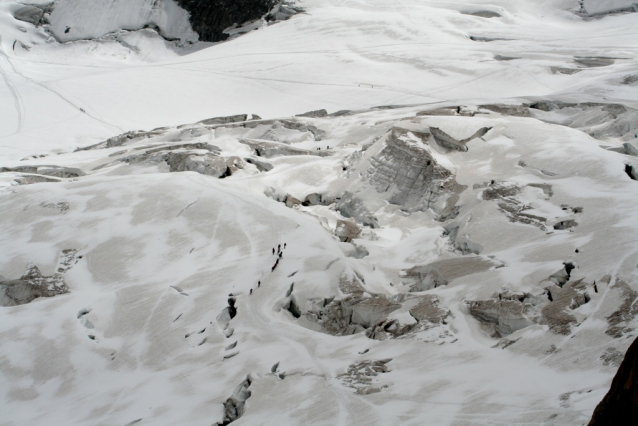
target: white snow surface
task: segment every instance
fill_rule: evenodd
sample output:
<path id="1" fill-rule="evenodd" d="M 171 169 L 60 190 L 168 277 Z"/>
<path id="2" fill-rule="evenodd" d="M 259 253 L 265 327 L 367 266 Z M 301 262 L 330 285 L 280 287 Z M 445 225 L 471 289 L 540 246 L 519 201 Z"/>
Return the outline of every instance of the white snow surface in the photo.
<path id="1" fill-rule="evenodd" d="M 70 292 L 16 306 L 0 306 L 0 425 L 198 425 L 224 422 L 224 404 L 248 376 L 250 396 L 236 425 L 475 425 L 480 424 L 583 425 L 608 389 L 618 364 L 605 359 L 610 350 L 623 353 L 637 335 L 638 316 L 625 315 L 620 336 L 609 333 L 612 315 L 628 303 L 632 311 L 638 289 L 638 182 L 628 177 L 627 166 L 638 170 L 638 158 L 620 152 L 624 142 L 636 142 L 635 126 L 618 124 L 621 134 L 593 137 L 611 119 L 594 106 L 581 125 L 568 126 L 576 108 L 514 116 L 485 109 L 484 104 L 530 105 L 536 101 L 615 104 L 638 109 L 637 62 L 638 13 L 622 13 L 589 20 L 580 16 L 578 0 L 505 1 L 307 0 L 296 2 L 307 11 L 277 24 L 256 23 L 248 33 L 219 44 L 170 42 L 143 25 L 156 22 L 171 37 L 194 41 L 186 16 L 172 1 L 130 0 L 57 1 L 48 26 L 37 27 L 12 17 L 22 4 L 0 0 L 0 169 L 0 197 L 0 281 L 19 279 L 32 262 L 47 276 L 55 274 L 61 250 L 78 249 L 77 262 L 63 275 Z M 372 185 L 369 174 L 397 128 L 410 130 L 402 140 L 453 174 L 458 187 L 457 216 L 442 219 L 443 200 L 419 211 L 391 201 L 392 185 L 383 191 Z M 469 312 L 469 301 L 496 299 L 506 289 L 545 298 L 547 279 L 568 261 L 574 265 L 569 284 L 581 279 L 589 301 L 564 308 L 574 319 L 565 335 L 556 332 L 549 321 L 540 321 L 505 336 L 494 335 Z M 364 332 L 332 336 L 313 319 L 310 310 L 353 293 L 346 283 L 359 287 L 366 302 L 381 297 L 401 306 L 385 317 L 402 325 L 416 325 L 412 307 L 433 295 L 446 320 L 396 338 L 374 340 Z M 490 264 L 435 288 L 411 293 L 407 270 L 439 261 L 470 258 Z M 193 171 L 174 171 L 151 151 L 192 155 L 193 162 L 235 158 L 222 179 Z M 542 222 L 534 224 L 512 220 L 498 202 L 485 197 L 486 188 L 500 183 L 522 189 L 511 200 Z M 459 140 L 487 127 L 487 133 L 466 143 L 467 151 L 448 150 L 433 139 L 420 139 L 434 127 Z M 346 217 L 338 203 L 352 191 L 379 226 L 364 226 L 360 216 Z M 82 173 L 53 182 L 17 184 L 49 172 L 44 165 L 80 169 Z M 232 125 L 201 122 L 207 118 L 254 112 L 264 118 Z M 347 243 L 334 236 L 338 221 L 354 222 L 362 232 Z M 143 130 L 117 146 L 75 151 L 131 130 Z M 352 370 L 362 362 L 384 360 L 388 372 L 356 376 Z M 321 108 L 352 113 L 318 118 L 293 116 Z M 451 105 L 474 115 L 418 115 Z M 313 193 L 324 195 L 324 205 L 291 205 Z M 577 58 L 614 58 L 605 66 L 588 66 Z M 258 143 L 281 151 L 272 157 L 252 147 Z M 272 250 L 287 244 L 275 270 Z M 228 318 L 229 297 L 236 301 L 237 316 Z M 560 230 L 559 223 L 571 220 L 578 226 Z M 298 319 L 290 308 L 292 300 L 303 313 Z M 495 17 L 476 16 L 476 12 L 497 12 Z M 395 164 L 397 173 L 412 164 Z M 377 315 L 372 305 L 365 318 Z"/>

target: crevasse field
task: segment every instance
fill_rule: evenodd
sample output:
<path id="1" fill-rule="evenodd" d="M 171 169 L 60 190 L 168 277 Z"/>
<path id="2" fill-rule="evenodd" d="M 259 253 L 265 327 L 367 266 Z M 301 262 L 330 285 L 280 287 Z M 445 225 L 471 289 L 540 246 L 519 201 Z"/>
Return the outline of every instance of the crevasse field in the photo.
<path id="1" fill-rule="evenodd" d="M 171 0 L 81 0 L 35 1 L 47 22 L 26 20 L 22 2 L 0 1 L 0 425 L 556 425 L 586 425 L 638 330 L 638 69 L 638 5 L 622 0 L 439 0 L 298 0 L 298 13 L 280 22 L 255 21 L 229 31 L 232 37 L 221 43 L 200 42 L 189 24 L 189 14 Z"/>

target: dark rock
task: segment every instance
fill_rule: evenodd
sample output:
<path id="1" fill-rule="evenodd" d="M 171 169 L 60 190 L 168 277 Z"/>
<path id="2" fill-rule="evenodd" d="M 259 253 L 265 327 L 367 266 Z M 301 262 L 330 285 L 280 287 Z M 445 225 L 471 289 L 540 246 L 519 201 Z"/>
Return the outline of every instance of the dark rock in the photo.
<path id="1" fill-rule="evenodd" d="M 636 339 L 628 349 L 620 366 L 613 380 L 609 391 L 595 409 L 591 420 L 588 426 L 615 426 L 632 425 L 638 417 L 638 339 Z"/>
<path id="2" fill-rule="evenodd" d="M 224 30 L 236 24 L 240 25 L 247 22 L 259 19 L 270 11 L 276 4 L 278 0 L 175 0 L 179 5 L 190 13 L 190 21 L 192 29 L 198 34 L 200 41 L 216 42 L 228 39 L 228 34 L 224 34 Z"/>

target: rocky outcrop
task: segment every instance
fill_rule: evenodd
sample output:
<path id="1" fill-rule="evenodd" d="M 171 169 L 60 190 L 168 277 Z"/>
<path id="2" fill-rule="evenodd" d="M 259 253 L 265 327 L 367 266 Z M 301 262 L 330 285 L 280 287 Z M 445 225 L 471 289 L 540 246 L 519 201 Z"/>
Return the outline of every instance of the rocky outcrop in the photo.
<path id="1" fill-rule="evenodd" d="M 223 31 L 234 25 L 241 25 L 245 23 L 263 18 L 268 21 L 286 20 L 295 14 L 302 12 L 301 8 L 285 4 L 279 0 L 174 0 L 190 14 L 189 18 L 192 28 L 199 36 L 199 40 L 214 42 L 226 40 L 229 35 Z"/>
<path id="2" fill-rule="evenodd" d="M 633 424 L 638 415 L 638 339 L 635 339 L 627 351 L 621 364 L 612 382 L 610 389 L 603 399 L 597 406 L 589 423 L 589 426 L 629 425 Z"/>
<path id="3" fill-rule="evenodd" d="M 78 251 L 73 249 L 62 250 L 56 272 L 50 276 L 43 276 L 38 267 L 32 264 L 28 265 L 27 270 L 19 279 L 0 281 L 0 306 L 6 307 L 27 304 L 40 297 L 53 297 L 57 295 L 69 293 L 69 289 L 64 280 L 64 274 L 82 257 L 78 255 Z"/>

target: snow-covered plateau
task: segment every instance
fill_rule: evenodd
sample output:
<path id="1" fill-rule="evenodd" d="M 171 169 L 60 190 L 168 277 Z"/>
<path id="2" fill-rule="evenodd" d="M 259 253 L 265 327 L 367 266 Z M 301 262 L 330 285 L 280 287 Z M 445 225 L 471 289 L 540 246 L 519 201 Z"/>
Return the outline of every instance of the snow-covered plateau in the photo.
<path id="1" fill-rule="evenodd" d="M 638 335 L 638 2 L 629 0 L 302 0 L 284 3 L 266 0 L 73 0 L 0 2 L 0 425 L 498 425 L 585 425 L 607 391 L 628 347 Z"/>

